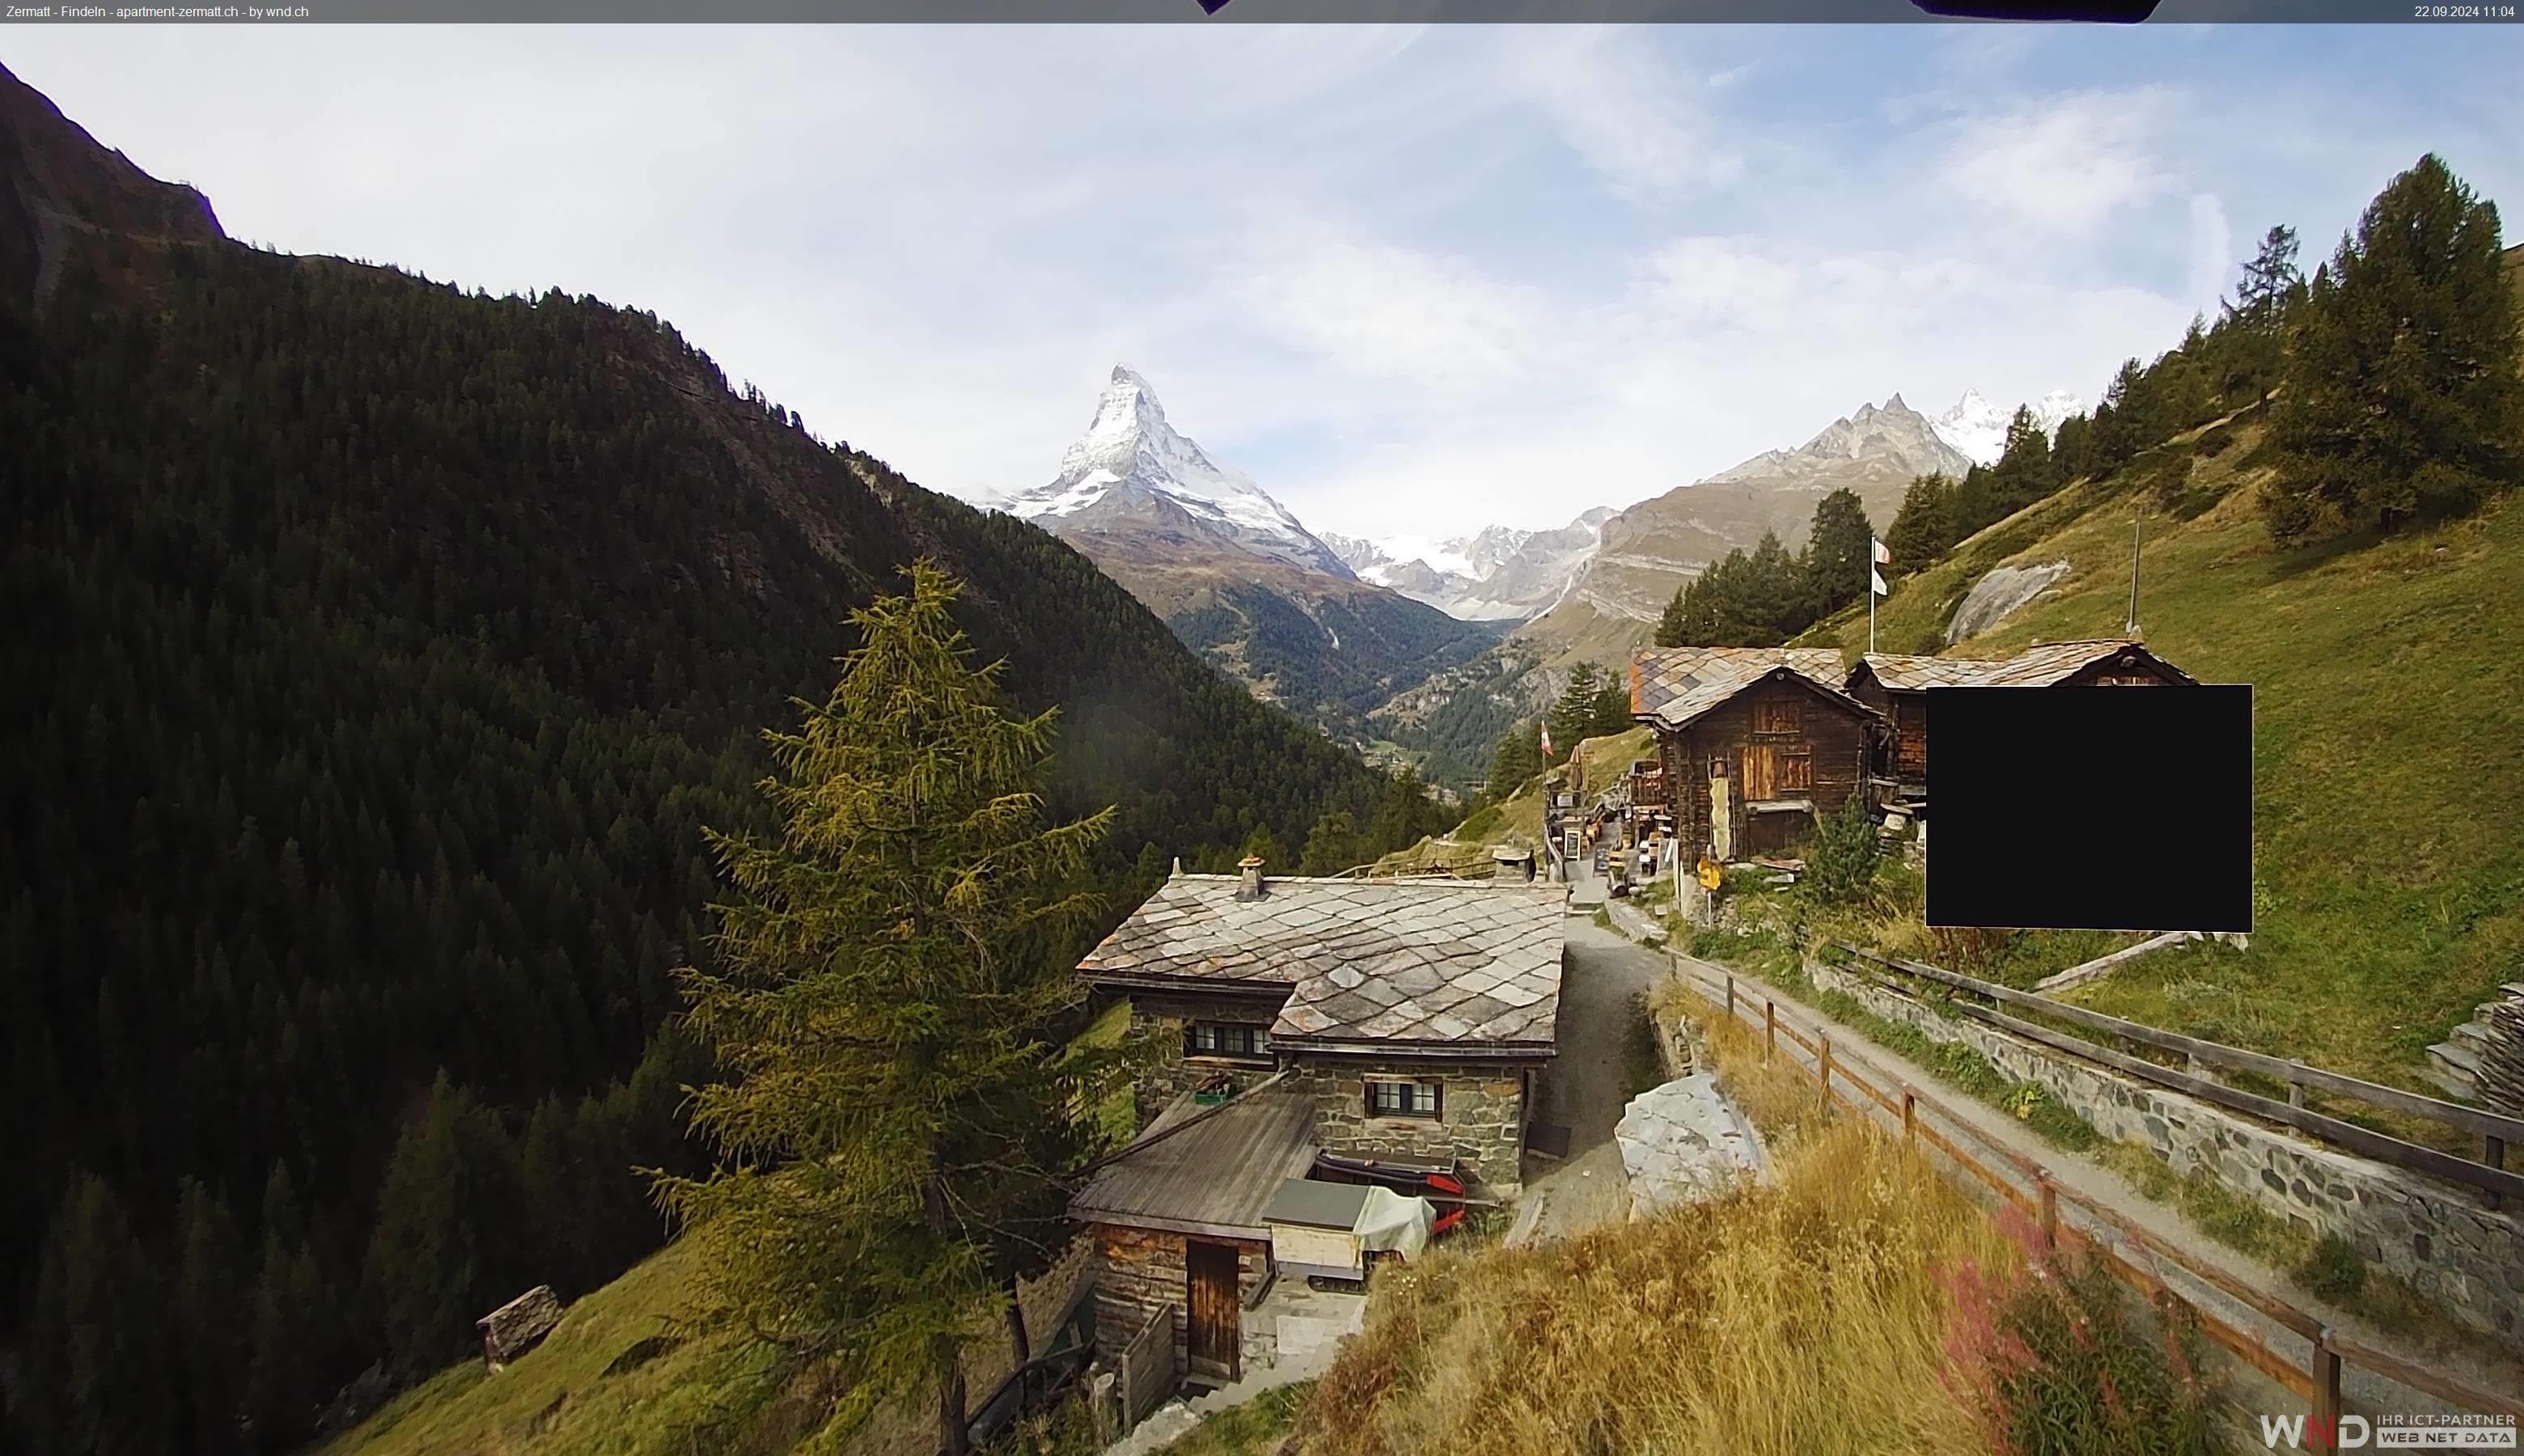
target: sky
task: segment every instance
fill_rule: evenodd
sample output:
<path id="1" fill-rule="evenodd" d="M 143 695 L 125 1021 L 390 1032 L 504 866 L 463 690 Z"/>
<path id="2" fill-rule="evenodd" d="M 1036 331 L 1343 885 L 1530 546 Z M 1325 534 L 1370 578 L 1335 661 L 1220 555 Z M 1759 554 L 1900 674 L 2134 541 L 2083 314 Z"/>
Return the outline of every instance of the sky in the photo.
<path id="1" fill-rule="evenodd" d="M 1146 375 L 1176 427 L 1261 483 L 1316 531 L 1437 537 L 1493 523 L 1541 528 L 1683 485 L 1895 394 L 1932 414 L 1971 388 L 2007 405 L 2062 388 L 2092 402 L 2120 360 L 2169 348 L 2271 222 L 2299 226 L 2308 272 L 2389 177 L 2431 149 L 2511 216 L 2524 202 L 2524 33 L 2513 28 L 1903 26 L 394 27 L 10 26 L 0 61 L 151 173 L 204 189 L 232 236 L 290 251 L 356 257 L 500 293 L 556 287 L 655 312 L 824 436 L 869 450 L 919 482 L 976 500 L 1048 481 L 1117 362 Z"/>

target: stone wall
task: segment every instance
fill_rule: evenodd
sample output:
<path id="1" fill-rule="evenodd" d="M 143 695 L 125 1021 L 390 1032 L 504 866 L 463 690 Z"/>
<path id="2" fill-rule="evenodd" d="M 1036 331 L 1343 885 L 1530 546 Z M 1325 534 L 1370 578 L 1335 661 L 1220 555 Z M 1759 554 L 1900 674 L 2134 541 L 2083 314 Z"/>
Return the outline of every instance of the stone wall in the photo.
<path id="1" fill-rule="evenodd" d="M 1947 1016 L 1881 985 L 1810 959 L 1806 969 L 1818 988 L 1844 991 L 1878 1015 L 1915 1026 L 1934 1041 L 1966 1043 L 2016 1079 L 2035 1082 L 2109 1138 L 2146 1146 L 2179 1173 L 2200 1169 L 2311 1234 L 2338 1234 L 2457 1322 L 2524 1351 L 2524 1215 L 2486 1208 L 2481 1193 L 2329 1148 L 2205 1102 L 2075 1058 L 1976 1022 Z"/>
<path id="2" fill-rule="evenodd" d="M 1314 1139 L 1325 1151 L 1346 1155 L 1435 1162 L 1460 1159 L 1473 1177 L 1495 1192 L 1512 1193 L 1521 1188 L 1524 1068 L 1514 1065 L 1432 1065 L 1408 1059 L 1383 1060 L 1361 1056 L 1318 1056 L 1295 1066 L 1285 1085 L 1312 1096 L 1318 1113 Z M 1435 1081 L 1441 1085 L 1439 1118 L 1369 1118 L 1364 1086 L 1370 1078 Z"/>
<path id="3" fill-rule="evenodd" d="M 1271 1076 L 1276 1069 L 1268 1058 L 1254 1060 L 1186 1056 L 1184 1049 L 1187 1027 L 1195 1019 L 1250 1024 L 1268 1028 L 1272 1014 L 1257 1014 L 1250 1000 L 1224 1000 L 1209 1006 L 1189 997 L 1173 997 L 1143 993 L 1132 999 L 1131 1033 L 1154 1035 L 1162 1050 L 1156 1063 L 1142 1070 L 1135 1080 L 1135 1110 L 1141 1130 L 1184 1094 L 1222 1073 L 1228 1076 L 1238 1093 Z"/>

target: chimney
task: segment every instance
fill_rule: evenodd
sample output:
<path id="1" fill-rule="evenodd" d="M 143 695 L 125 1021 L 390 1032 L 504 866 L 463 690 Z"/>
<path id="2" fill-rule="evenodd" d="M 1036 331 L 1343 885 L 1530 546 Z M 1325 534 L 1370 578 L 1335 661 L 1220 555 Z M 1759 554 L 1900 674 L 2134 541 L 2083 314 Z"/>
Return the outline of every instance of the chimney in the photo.
<path id="1" fill-rule="evenodd" d="M 1262 898 L 1266 893 L 1263 871 L 1265 862 L 1261 857 L 1249 855 L 1238 861 L 1241 879 L 1236 898 L 1239 899 L 1252 899 Z"/>

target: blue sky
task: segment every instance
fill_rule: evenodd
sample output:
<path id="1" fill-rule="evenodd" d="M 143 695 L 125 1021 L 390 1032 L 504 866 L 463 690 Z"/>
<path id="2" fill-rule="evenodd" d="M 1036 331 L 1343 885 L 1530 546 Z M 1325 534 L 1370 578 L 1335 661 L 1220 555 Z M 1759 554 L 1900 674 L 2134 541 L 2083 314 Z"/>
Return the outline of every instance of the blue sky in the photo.
<path id="1" fill-rule="evenodd" d="M 1489 522 L 1555 526 L 1592 504 L 1627 505 L 1812 432 L 1893 392 L 1931 413 L 1970 387 L 2008 403 L 2063 387 L 2091 401 L 2120 358 L 2167 348 L 2271 221 L 2302 228 L 2308 269 L 2388 177 L 2432 148 L 2511 214 L 2524 203 L 2524 32 L 2514 27 L 1531 26 L 1528 27 L 339 27 L 70 26 L 0 31 L 0 60 L 147 170 L 202 186 L 233 235 L 292 250 L 365 258 L 498 291 L 555 285 L 658 311 L 730 370 L 926 484 L 975 497 L 1048 480 L 1114 362 L 1147 374 L 1177 426 L 1260 481 L 1316 530 L 1440 535 Z"/>

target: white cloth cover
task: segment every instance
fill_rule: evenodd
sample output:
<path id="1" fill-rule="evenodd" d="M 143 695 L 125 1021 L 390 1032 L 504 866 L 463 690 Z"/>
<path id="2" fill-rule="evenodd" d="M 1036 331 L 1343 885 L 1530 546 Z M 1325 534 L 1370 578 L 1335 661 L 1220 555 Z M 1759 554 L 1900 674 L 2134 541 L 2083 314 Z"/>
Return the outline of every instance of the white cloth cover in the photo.
<path id="1" fill-rule="evenodd" d="M 1354 1228 L 1365 1250 L 1397 1250 L 1406 1261 L 1419 1257 L 1431 1239 L 1434 1216 L 1432 1203 L 1424 1197 L 1404 1195 L 1382 1186 L 1372 1186 Z"/>

